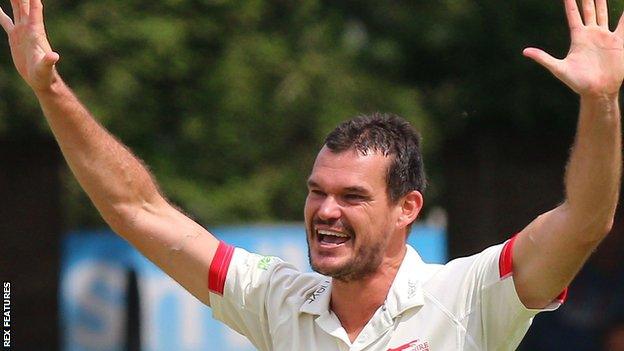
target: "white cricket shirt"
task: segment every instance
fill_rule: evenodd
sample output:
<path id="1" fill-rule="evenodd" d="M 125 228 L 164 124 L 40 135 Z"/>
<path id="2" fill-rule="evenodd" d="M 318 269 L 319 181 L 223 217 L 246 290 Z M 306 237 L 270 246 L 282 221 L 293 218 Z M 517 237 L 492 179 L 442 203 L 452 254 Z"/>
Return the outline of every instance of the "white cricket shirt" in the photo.
<path id="1" fill-rule="evenodd" d="M 406 255 L 392 284 L 385 302 L 375 313 L 354 342 L 350 341 L 338 318 L 329 308 L 332 285 L 331 278 L 314 273 L 302 273 L 291 265 L 274 257 L 258 255 L 221 243 L 211 266 L 209 279 L 210 297 L 214 317 L 248 338 L 258 350 L 293 351 L 297 350 L 384 351 L 497 350 L 515 350 L 531 324 L 532 316 L 541 311 L 524 308 L 515 291 L 511 269 L 513 239 L 503 244 L 491 247 L 476 255 L 454 260 L 445 265 L 425 264 L 412 247 L 408 246 Z M 556 309 L 565 297 L 563 293 L 546 311 Z"/>

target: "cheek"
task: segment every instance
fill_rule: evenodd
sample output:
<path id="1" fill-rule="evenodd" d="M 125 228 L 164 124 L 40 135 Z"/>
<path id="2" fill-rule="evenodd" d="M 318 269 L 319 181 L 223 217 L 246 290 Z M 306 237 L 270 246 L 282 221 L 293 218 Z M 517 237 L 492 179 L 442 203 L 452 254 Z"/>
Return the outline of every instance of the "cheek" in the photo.
<path id="1" fill-rule="evenodd" d="M 370 243 L 383 241 L 389 231 L 389 224 L 391 220 L 392 213 L 386 210 L 380 209 L 376 210 L 372 208 L 367 211 L 365 211 L 352 219 L 350 223 L 361 241 Z"/>
<path id="2" fill-rule="evenodd" d="M 310 221 L 315 210 L 314 200 L 309 197 L 311 196 L 307 196 L 306 199 L 304 207 L 304 220 L 307 224 Z"/>
<path id="3" fill-rule="evenodd" d="M 356 242 L 370 242 L 372 233 L 374 229 L 373 225 L 375 224 L 372 220 L 366 211 L 344 211 L 342 220 L 355 232 Z"/>

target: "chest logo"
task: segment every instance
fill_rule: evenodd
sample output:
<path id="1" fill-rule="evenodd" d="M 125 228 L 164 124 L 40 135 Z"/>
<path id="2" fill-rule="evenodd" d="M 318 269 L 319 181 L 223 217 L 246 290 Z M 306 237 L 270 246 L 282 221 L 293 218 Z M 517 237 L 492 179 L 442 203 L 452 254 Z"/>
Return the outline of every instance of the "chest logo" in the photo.
<path id="1" fill-rule="evenodd" d="M 400 346 L 399 346 L 395 348 L 390 348 L 386 351 L 430 351 L 429 343 L 425 341 L 424 342 L 419 340 L 420 339 L 417 339 Z"/>

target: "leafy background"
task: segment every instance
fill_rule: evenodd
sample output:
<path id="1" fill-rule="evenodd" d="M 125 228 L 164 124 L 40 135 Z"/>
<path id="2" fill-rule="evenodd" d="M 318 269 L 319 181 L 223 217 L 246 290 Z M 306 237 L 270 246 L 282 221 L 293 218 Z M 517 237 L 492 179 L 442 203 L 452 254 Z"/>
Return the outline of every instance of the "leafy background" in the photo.
<path id="1" fill-rule="evenodd" d="M 217 223 L 300 220 L 305 191 L 304 181 L 325 134 L 340 121 L 364 112 L 385 111 L 401 114 L 422 132 L 431 186 L 427 197 L 429 205 L 441 203 L 448 188 L 442 149 L 456 138 L 491 139 L 498 143 L 509 133 L 571 139 L 576 111 L 572 95 L 538 66 L 521 57 L 521 49 L 530 44 L 545 47 L 558 56 L 565 54 L 568 38 L 561 4 L 557 1 L 528 0 L 515 2 L 454 0 L 431 1 L 286 1 L 166 0 L 154 2 L 134 0 L 62 1 L 46 1 L 47 26 L 53 47 L 62 55 L 57 69 L 98 119 L 149 165 L 167 196 L 203 223 Z M 23 140 L 50 137 L 34 97 L 12 69 L 7 53 L 0 58 L 0 137 Z M 68 172 L 64 170 L 66 226 L 70 228 L 102 225 L 97 214 Z M 613 0 L 612 13 L 619 13 L 623 2 Z"/>
<path id="2" fill-rule="evenodd" d="M 426 212 L 442 207 L 447 213 L 450 257 L 473 253 L 509 237 L 536 216 L 557 204 L 562 198 L 562 173 L 573 136 L 578 106 L 572 93 L 535 63 L 521 57 L 522 48 L 533 44 L 562 58 L 569 42 L 561 1 L 526 0 L 520 1 L 466 0 L 410 1 L 232 0 L 88 1 L 46 0 L 46 20 L 52 45 L 61 55 L 59 72 L 98 119 L 148 164 L 166 195 L 205 226 L 246 222 L 301 221 L 307 174 L 327 132 L 341 120 L 372 111 L 394 112 L 407 118 L 421 131 L 430 186 L 426 193 Z M 17 329 L 16 341 L 55 345 L 57 303 L 54 292 L 58 281 L 61 235 L 69 230 L 95 228 L 105 225 L 65 166 L 60 170 L 61 190 L 56 183 L 58 162 L 50 134 L 34 97 L 13 69 L 7 46 L 3 43 L 0 65 L 0 190 L 4 202 L 0 209 L 0 230 L 5 244 L 0 246 L 0 276 L 16 282 L 16 307 L 31 328 Z M 624 290 L 623 238 L 624 218 L 620 213 L 612 233 L 573 283 L 569 301 L 558 313 L 540 315 L 520 350 L 596 350 L 610 325 L 623 328 L 620 300 Z M 610 1 L 613 24 L 624 6 L 623 0 Z"/>

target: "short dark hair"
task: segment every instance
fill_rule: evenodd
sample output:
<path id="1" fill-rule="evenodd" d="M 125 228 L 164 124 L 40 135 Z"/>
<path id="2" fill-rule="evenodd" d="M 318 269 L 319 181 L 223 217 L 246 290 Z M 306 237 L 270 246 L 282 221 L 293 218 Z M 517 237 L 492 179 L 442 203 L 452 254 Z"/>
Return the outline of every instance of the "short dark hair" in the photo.
<path id="1" fill-rule="evenodd" d="M 393 114 L 375 112 L 369 115 L 364 115 L 342 122 L 325 138 L 325 145 L 333 152 L 338 153 L 352 148 L 364 155 L 370 152 L 378 152 L 386 156 L 393 156 L 387 171 L 386 181 L 389 198 L 394 203 L 407 193 L 413 190 L 423 192 L 426 186 L 424 167 L 420 150 L 420 135 L 405 119 Z"/>

